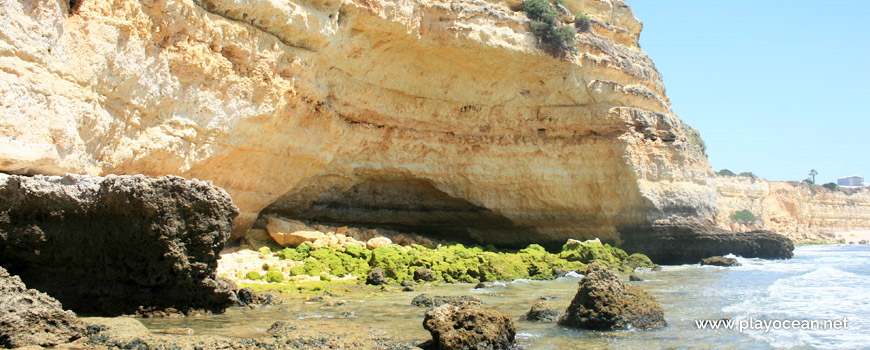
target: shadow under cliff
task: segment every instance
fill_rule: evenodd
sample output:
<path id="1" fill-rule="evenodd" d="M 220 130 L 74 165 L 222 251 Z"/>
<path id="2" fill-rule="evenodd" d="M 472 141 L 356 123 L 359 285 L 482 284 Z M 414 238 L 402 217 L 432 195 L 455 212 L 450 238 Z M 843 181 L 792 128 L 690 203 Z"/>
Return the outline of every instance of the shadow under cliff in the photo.
<path id="1" fill-rule="evenodd" d="M 469 243 L 488 244 L 481 237 L 496 232 L 501 236 L 526 236 L 531 230 L 516 225 L 509 219 L 491 210 L 463 199 L 451 196 L 435 187 L 431 182 L 420 179 L 397 179 L 371 178 L 350 187 L 334 186 L 323 188 L 314 185 L 304 186 L 299 190 L 285 195 L 262 211 L 261 215 L 272 214 L 336 226 L 375 227 L 428 235 L 434 238 Z"/>

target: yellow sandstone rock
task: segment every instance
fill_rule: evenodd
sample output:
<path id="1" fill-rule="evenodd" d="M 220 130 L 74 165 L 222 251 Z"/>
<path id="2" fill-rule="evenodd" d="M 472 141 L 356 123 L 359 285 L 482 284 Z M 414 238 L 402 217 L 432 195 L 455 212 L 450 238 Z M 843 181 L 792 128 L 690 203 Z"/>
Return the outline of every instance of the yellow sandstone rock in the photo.
<path id="1" fill-rule="evenodd" d="M 549 243 L 562 245 L 567 238 L 618 240 L 620 227 L 686 218 L 712 224 L 721 213 L 700 135 L 673 114 L 660 76 L 650 58 L 636 45 L 642 26 L 624 0 L 566 0 L 569 11 L 586 13 L 592 20 L 591 32 L 576 35 L 577 53 L 560 60 L 541 50 L 517 1 L 443 0 L 250 0 L 126 0 L 84 1 L 72 12 L 66 0 L 0 1 L 0 172 L 173 175 L 210 180 L 226 189 L 243 213 L 236 219 L 234 237 L 240 238 L 262 212 L 337 226 L 373 227 L 506 244 Z"/>
<path id="2" fill-rule="evenodd" d="M 266 224 L 266 228 L 269 234 L 279 245 L 295 247 L 304 242 L 313 242 L 326 237 L 324 233 L 312 229 L 303 223 L 295 220 L 287 220 L 265 215 Z"/>

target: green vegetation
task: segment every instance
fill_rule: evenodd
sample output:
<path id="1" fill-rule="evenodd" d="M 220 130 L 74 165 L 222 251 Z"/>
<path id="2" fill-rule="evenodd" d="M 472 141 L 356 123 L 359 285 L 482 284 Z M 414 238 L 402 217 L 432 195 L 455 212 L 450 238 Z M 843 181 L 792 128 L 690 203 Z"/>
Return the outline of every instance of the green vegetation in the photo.
<path id="1" fill-rule="evenodd" d="M 527 16 L 531 21 L 530 26 L 532 31 L 544 46 L 544 49 L 551 53 L 555 57 L 564 57 L 569 53 L 575 52 L 574 37 L 576 33 L 575 29 L 569 26 L 560 25 L 558 10 L 551 3 L 546 0 L 529 0 L 524 3 L 524 10 Z"/>
<path id="2" fill-rule="evenodd" d="M 574 26 L 578 32 L 588 32 L 591 28 L 591 18 L 586 15 L 582 13 L 575 14 Z"/>
<path id="3" fill-rule="evenodd" d="M 749 223 L 750 222 L 754 222 L 758 220 L 757 218 L 751 211 L 747 210 L 742 210 L 734 213 L 731 217 L 732 220 L 737 221 Z"/>
<path id="4" fill-rule="evenodd" d="M 810 178 L 811 176 L 812 184 L 815 184 L 815 176 L 819 174 L 817 170 L 813 169 L 811 169 L 809 173 Z"/>
<path id="5" fill-rule="evenodd" d="M 737 175 L 733 172 L 727 169 L 722 169 L 716 174 L 723 176 L 735 176 Z"/>
<path id="6" fill-rule="evenodd" d="M 253 271 L 244 276 L 251 280 L 278 283 L 285 281 L 287 276 L 319 276 L 321 281 L 330 281 L 337 277 L 352 275 L 356 277 L 355 283 L 365 283 L 365 278 L 374 266 L 382 268 L 391 283 L 413 280 L 414 271 L 420 268 L 431 269 L 435 282 L 457 282 L 474 283 L 482 281 L 507 281 L 517 279 L 551 279 L 570 271 L 585 271 L 588 263 L 599 262 L 618 272 L 628 273 L 637 268 L 652 268 L 656 266 L 643 254 L 629 255 L 621 249 L 596 241 L 583 242 L 571 240 L 557 253 L 547 252 L 542 246 L 534 244 L 518 251 L 500 251 L 492 246 L 482 247 L 478 246 L 468 247 L 461 244 L 453 244 L 436 247 L 390 245 L 371 250 L 358 246 L 349 246 L 343 249 L 322 248 L 314 249 L 305 243 L 296 248 L 286 248 L 272 254 L 281 259 L 290 259 L 301 262 L 291 268 L 284 267 L 287 274 L 265 264 L 266 275 Z"/>
<path id="7" fill-rule="evenodd" d="M 828 189 L 833 191 L 838 189 L 838 185 L 835 183 L 831 182 L 823 185 L 822 186 Z"/>
<path id="8" fill-rule="evenodd" d="M 754 179 L 758 177 L 753 173 L 751 172 L 743 172 L 738 175 L 738 176 L 747 177 L 753 178 Z"/>

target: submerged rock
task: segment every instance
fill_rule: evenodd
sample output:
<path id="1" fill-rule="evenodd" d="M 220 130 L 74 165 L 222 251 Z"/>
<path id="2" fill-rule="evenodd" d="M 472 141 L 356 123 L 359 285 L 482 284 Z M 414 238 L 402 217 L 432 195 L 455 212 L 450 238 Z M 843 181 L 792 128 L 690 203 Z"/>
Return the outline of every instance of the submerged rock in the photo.
<path id="1" fill-rule="evenodd" d="M 479 298 L 472 296 L 441 296 L 426 294 L 421 294 L 412 299 L 411 305 L 421 307 L 432 308 L 448 304 L 456 306 L 466 304 L 470 305 L 473 304 L 483 304 Z"/>
<path id="2" fill-rule="evenodd" d="M 430 332 L 433 341 L 441 350 L 454 349 L 507 349 L 513 344 L 516 334 L 516 328 L 510 316 L 497 312 L 483 309 L 479 303 L 466 303 L 458 306 L 446 304 L 429 311 L 424 315 L 423 327 Z"/>
<path id="3" fill-rule="evenodd" d="M 637 252 L 645 254 L 653 261 L 659 264 L 693 264 L 707 257 L 725 255 L 731 253 L 748 258 L 781 259 L 787 259 L 793 256 L 794 244 L 789 238 L 771 231 L 756 231 L 745 233 L 736 233 L 715 227 L 692 224 L 671 224 L 667 225 L 653 225 L 644 227 L 624 228 L 620 229 L 624 243 L 622 248 L 630 252 Z"/>
<path id="4" fill-rule="evenodd" d="M 631 274 L 629 277 L 629 281 L 643 281 L 643 279 L 637 275 L 635 274 Z"/>
<path id="5" fill-rule="evenodd" d="M 233 218 L 239 213 L 225 191 L 207 182 L 171 176 L 152 178 L 143 175 L 98 177 L 77 175 L 28 177 L 0 174 L 0 264 L 34 288 L 47 293 L 78 313 L 112 315 L 135 313 L 142 306 L 152 308 L 200 309 L 222 311 L 236 300 L 231 284 L 214 276 L 219 253 L 229 237 Z"/>
<path id="6" fill-rule="evenodd" d="M 715 256 L 713 257 L 705 258 L 700 261 L 700 265 L 706 265 L 727 267 L 736 266 L 741 266 L 741 264 L 734 258 L 719 256 Z"/>
<path id="7" fill-rule="evenodd" d="M 562 325 L 577 328 L 597 330 L 611 330 L 635 328 L 644 329 L 660 328 L 666 326 L 663 309 L 661 305 L 649 294 L 638 287 L 624 283 L 614 274 L 605 267 L 596 263 L 589 265 L 585 276 L 580 280 L 578 291 L 564 315 L 558 322 Z"/>
<path id="8" fill-rule="evenodd" d="M 529 311 L 521 317 L 521 320 L 540 322 L 555 322 L 559 320 L 564 313 L 561 311 L 554 304 L 543 302 L 538 302 L 532 305 Z"/>
<path id="9" fill-rule="evenodd" d="M 85 332 L 85 326 L 76 316 L 73 312 L 63 310 L 61 303 L 52 297 L 33 289 L 28 289 L 18 276 L 10 276 L 6 270 L 0 267 L 0 347 L 12 348 L 36 345 L 44 347 L 52 346 L 73 341 L 83 336 Z"/>

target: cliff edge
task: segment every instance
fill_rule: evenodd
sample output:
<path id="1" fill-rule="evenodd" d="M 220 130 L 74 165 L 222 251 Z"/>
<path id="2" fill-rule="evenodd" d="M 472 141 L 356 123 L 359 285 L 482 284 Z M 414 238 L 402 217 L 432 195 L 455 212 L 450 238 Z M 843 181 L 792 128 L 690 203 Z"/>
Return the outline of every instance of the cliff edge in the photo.
<path id="1" fill-rule="evenodd" d="M 591 17 L 591 31 L 576 34 L 577 53 L 558 60 L 541 49 L 517 3 L 493 1 L 275 0 L 182 0 L 94 1 L 20 0 L 0 3 L 0 171 L 21 174 L 120 174 L 173 175 L 210 180 L 227 191 L 241 211 L 234 235 L 244 232 L 262 211 L 328 223 L 379 226 L 507 245 L 530 243 L 560 244 L 569 238 L 619 239 L 618 228 L 686 220 L 712 224 L 718 211 L 708 163 L 698 134 L 673 114 L 659 72 L 637 43 L 642 26 L 622 0 L 566 0 L 568 10 Z"/>

